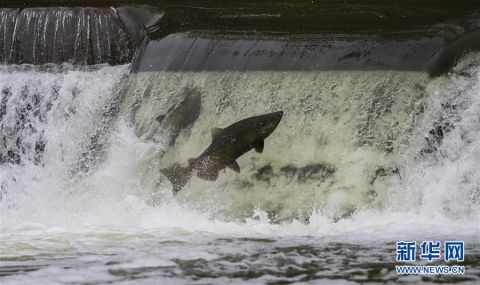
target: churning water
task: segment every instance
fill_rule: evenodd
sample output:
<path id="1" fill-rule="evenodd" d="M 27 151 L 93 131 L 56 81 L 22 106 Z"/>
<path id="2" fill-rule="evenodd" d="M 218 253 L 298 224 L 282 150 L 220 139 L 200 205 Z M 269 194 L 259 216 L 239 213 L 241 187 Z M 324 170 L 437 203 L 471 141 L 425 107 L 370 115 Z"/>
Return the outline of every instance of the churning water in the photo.
<path id="1" fill-rule="evenodd" d="M 238 283 L 261 284 L 409 281 L 477 282 L 480 277 L 480 170 L 480 56 L 472 55 L 459 63 L 450 75 L 431 80 L 424 73 L 385 71 L 263 72 L 178 72 L 128 74 L 129 66 L 98 66 L 80 69 L 69 66 L 4 66 L 0 68 L 0 138 L 1 236 L 0 255 L 2 284 L 101 284 L 112 282 L 123 284 L 213 284 Z M 210 128 L 226 126 L 242 118 L 282 109 L 286 114 L 277 129 L 266 141 L 263 154 L 252 152 L 240 158 L 241 174 L 226 169 L 215 183 L 194 179 L 175 197 L 171 194 L 170 185 L 157 171 L 175 162 L 185 164 L 188 158 L 197 156 L 211 141 Z M 395 241 L 404 240 L 464 240 L 466 244 L 466 276 L 400 276 L 395 273 Z M 166 144 L 156 118 L 175 106 L 178 96 L 193 86 L 202 93 L 201 112 L 191 129 L 183 130 L 172 148 Z"/>

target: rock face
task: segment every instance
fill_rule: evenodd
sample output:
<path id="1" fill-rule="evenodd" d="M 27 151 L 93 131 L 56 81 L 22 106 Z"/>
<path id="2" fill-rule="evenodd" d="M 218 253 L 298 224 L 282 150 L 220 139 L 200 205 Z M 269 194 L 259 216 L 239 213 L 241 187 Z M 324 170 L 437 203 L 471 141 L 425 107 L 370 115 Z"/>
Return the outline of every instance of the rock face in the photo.
<path id="1" fill-rule="evenodd" d="M 15 64 L 38 64 L 67 62 L 78 65 L 87 65 L 104 63 L 115 64 L 129 63 L 136 48 L 125 30 L 114 9 L 108 8 L 57 8 L 0 9 L 0 63 Z"/>

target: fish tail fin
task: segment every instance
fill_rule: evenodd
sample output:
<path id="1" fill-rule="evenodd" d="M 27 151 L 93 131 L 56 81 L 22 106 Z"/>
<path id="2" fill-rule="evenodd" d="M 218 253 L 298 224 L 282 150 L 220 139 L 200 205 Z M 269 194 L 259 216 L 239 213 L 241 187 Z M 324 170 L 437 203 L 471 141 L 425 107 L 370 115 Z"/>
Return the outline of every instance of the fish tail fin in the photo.
<path id="1" fill-rule="evenodd" d="M 183 188 L 187 183 L 191 177 L 192 175 L 191 170 L 187 167 L 181 167 L 180 165 L 176 164 L 172 166 L 167 168 L 161 169 L 160 171 L 171 183 L 173 187 L 173 193 L 175 194 Z"/>

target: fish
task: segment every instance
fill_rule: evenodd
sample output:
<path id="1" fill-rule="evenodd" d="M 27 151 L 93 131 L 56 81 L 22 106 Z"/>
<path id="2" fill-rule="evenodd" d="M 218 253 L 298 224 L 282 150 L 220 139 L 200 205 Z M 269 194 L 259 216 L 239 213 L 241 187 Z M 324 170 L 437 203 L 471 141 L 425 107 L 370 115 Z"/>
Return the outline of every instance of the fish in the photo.
<path id="1" fill-rule="evenodd" d="M 184 167 L 177 163 L 167 168 L 164 168 L 159 171 L 172 183 L 174 194 L 178 193 L 188 182 L 194 175 L 201 179 L 209 181 L 216 181 L 220 171 L 228 167 L 236 172 L 240 172 L 240 166 L 236 160 L 241 156 L 253 149 L 259 153 L 263 152 L 265 139 L 274 131 L 282 119 L 283 111 L 276 112 L 250 117 L 236 122 L 225 128 L 214 128 L 211 130 L 212 142 L 197 158 L 192 158 L 188 160 L 188 166 Z"/>
<path id="2" fill-rule="evenodd" d="M 166 138 L 166 146 L 173 146 L 177 138 L 183 130 L 188 130 L 193 125 L 200 115 L 201 109 L 201 94 L 198 88 L 187 88 L 182 95 L 183 99 L 168 110 L 166 114 L 163 114 L 156 117 L 156 121 L 160 124 L 160 129 L 163 130 L 162 137 Z"/>

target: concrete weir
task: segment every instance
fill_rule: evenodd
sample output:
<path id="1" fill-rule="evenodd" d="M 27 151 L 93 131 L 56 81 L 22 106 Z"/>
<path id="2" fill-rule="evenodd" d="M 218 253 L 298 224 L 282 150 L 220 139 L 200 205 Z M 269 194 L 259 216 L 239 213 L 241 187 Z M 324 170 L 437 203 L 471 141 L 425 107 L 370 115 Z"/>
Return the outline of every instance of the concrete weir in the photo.
<path id="1" fill-rule="evenodd" d="M 433 76 L 445 73 L 464 53 L 478 49 L 478 19 L 480 4 L 473 1 L 422 1 L 417 4 L 399 0 L 396 6 L 389 1 L 344 1 L 340 4 L 335 1 L 302 1 L 280 3 L 273 1 L 239 3 L 235 1 L 158 1 L 105 1 L 100 5 L 95 1 L 84 0 L 72 2 L 43 0 L 39 1 L 25 1 L 20 4 L 9 1 L 0 1 L 0 62 L 11 64 L 37 64 L 69 62 L 78 65 L 88 65 L 106 63 L 115 65 L 134 61 L 133 71 L 169 70 L 173 71 L 218 70 L 380 70 L 388 69 L 403 70 L 422 70 Z"/>
<path id="2" fill-rule="evenodd" d="M 120 64 L 129 62 L 135 49 L 134 42 L 125 30 L 114 9 L 104 8 L 66 8 L 62 7 L 48 8 L 39 8 L 13 9 L 0 9 L 0 62 L 11 64 L 39 64 L 68 62 L 79 65 L 88 65 L 104 63 L 115 64 Z"/>
<path id="3" fill-rule="evenodd" d="M 0 0 L 0 285 L 36 284 L 240 284 L 343 284 L 480 283 L 480 51 L 480 0 Z M 401 240 L 408 244 L 409 257 L 402 258 Z M 398 270 L 425 267 L 439 269 L 420 272 Z"/>

